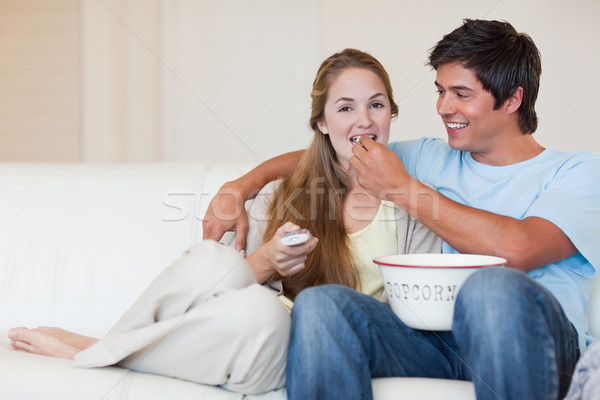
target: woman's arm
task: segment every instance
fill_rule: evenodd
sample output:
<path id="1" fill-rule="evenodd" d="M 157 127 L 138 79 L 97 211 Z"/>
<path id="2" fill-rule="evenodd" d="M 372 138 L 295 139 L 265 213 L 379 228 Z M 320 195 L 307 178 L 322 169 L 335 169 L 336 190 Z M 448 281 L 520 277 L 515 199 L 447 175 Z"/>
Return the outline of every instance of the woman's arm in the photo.
<path id="1" fill-rule="evenodd" d="M 265 161 L 243 176 L 233 181 L 224 184 L 211 201 L 203 220 L 203 239 L 220 240 L 224 233 L 228 231 L 236 231 L 235 249 L 239 251 L 246 250 L 246 237 L 248 230 L 248 220 L 244 206 L 245 201 L 251 198 L 266 184 L 275 179 L 289 176 L 295 168 L 303 154 L 304 150 L 284 154 Z"/>

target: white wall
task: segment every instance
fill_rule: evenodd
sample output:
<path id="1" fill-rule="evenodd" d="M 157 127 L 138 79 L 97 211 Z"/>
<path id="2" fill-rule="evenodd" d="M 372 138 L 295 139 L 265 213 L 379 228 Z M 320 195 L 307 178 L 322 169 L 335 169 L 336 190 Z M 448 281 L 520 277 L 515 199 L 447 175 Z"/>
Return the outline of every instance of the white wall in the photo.
<path id="1" fill-rule="evenodd" d="M 444 137 L 444 130 L 435 112 L 434 73 L 425 66 L 428 50 L 446 33 L 459 26 L 463 18 L 506 19 L 519 30 L 530 34 L 541 50 L 543 61 L 542 83 L 537 107 L 541 125 L 535 135 L 542 144 L 571 150 L 586 149 L 600 152 L 600 136 L 595 133 L 595 114 L 599 105 L 600 81 L 597 71 L 600 31 L 600 3 L 593 0 L 575 0 L 569 3 L 555 0 L 459 0 L 451 2 L 433 1 L 384 0 L 374 3 L 333 0 L 305 0 L 301 2 L 278 0 L 233 1 L 173 0 L 82 0 L 82 71 L 83 90 L 82 139 L 84 161 L 128 161 L 216 159 L 257 160 L 305 147 L 313 135 L 307 127 L 310 105 L 309 93 L 316 69 L 325 57 L 346 47 L 355 47 L 369 52 L 381 60 L 391 76 L 400 113 L 392 128 L 392 139 L 416 138 L 424 135 Z"/>

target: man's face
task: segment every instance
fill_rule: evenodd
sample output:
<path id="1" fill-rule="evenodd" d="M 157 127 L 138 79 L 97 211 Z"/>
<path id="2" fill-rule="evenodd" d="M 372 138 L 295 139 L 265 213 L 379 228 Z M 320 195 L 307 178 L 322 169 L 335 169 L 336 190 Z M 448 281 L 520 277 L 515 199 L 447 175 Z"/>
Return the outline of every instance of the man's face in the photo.
<path id="1" fill-rule="evenodd" d="M 484 90 L 481 83 L 477 78 L 472 70 L 465 68 L 460 63 L 450 63 L 440 65 L 437 70 L 437 75 L 435 84 L 438 90 L 437 111 L 441 117 L 447 132 L 449 145 L 453 148 L 471 152 L 474 159 L 482 162 L 493 157 L 495 152 L 502 151 L 503 144 L 506 139 L 505 131 L 507 124 L 504 107 L 494 111 L 495 100 L 490 92 Z"/>

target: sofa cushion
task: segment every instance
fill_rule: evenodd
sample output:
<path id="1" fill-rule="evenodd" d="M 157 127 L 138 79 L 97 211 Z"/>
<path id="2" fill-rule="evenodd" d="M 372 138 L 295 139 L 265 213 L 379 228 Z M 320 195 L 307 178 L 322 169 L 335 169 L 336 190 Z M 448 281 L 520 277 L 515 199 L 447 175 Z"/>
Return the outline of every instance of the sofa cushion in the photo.
<path id="1" fill-rule="evenodd" d="M 101 399 L 106 400 L 148 399 L 161 400 L 185 399 L 238 400 L 243 399 L 243 395 L 219 388 L 156 375 L 140 373 L 117 367 L 109 367 L 94 369 L 84 369 L 74 368 L 69 360 L 41 356 L 13 350 L 10 346 L 9 341 L 3 336 L 0 340 L 0 399 L 39 400 L 62 400 L 66 399 L 89 400 Z M 259 396 L 256 400 L 263 400 Z"/>

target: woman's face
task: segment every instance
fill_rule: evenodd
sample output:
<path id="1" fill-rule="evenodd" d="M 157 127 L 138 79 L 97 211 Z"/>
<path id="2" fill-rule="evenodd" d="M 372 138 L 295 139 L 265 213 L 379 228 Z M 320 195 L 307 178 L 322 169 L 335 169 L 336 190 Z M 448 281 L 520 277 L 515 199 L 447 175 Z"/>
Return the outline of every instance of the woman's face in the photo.
<path id="1" fill-rule="evenodd" d="M 368 136 L 380 143 L 386 145 L 389 140 L 391 117 L 391 108 L 385 85 L 377 75 L 368 69 L 360 68 L 347 68 L 341 72 L 339 76 L 334 79 L 329 89 L 325 106 L 323 119 L 316 123 L 322 133 L 328 135 L 341 163 L 347 168 L 349 167 L 349 160 L 352 155 L 352 146 L 357 144 L 360 136 Z"/>

